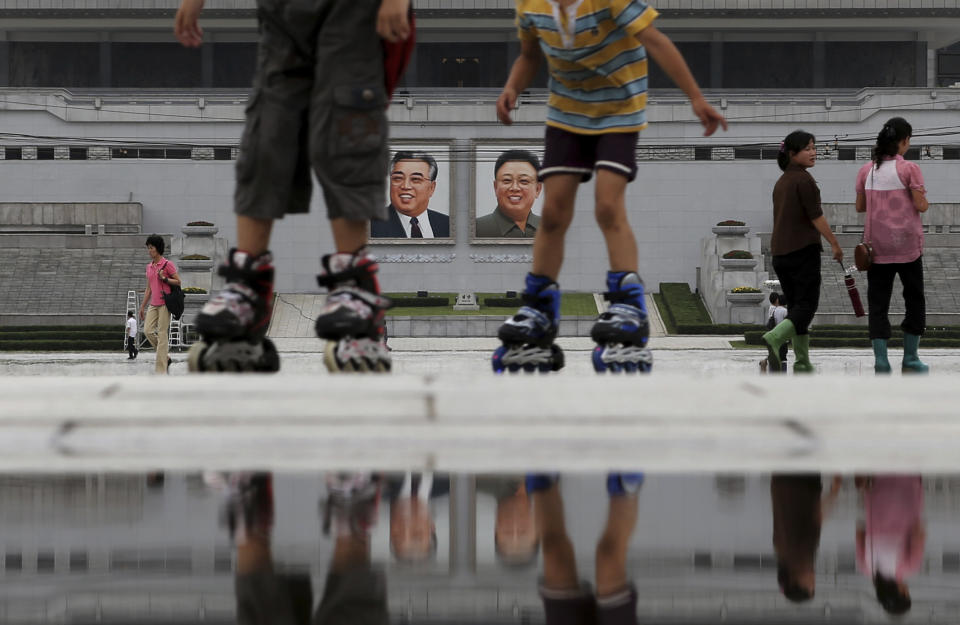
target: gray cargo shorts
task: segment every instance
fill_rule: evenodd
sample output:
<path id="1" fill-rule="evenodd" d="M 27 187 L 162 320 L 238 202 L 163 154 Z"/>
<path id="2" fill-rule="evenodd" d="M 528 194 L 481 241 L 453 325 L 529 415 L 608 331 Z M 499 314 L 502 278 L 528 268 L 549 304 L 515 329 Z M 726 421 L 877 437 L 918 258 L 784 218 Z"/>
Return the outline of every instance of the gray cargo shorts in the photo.
<path id="1" fill-rule="evenodd" d="M 308 213 L 312 187 L 310 172 L 314 172 L 320 184 L 330 219 L 343 218 L 355 221 L 386 218 L 386 179 L 389 159 L 382 45 L 374 27 L 380 0 L 257 0 L 260 39 L 254 89 L 246 108 L 246 119 L 236 166 L 235 213 L 257 219 L 277 219 L 291 213 Z"/>

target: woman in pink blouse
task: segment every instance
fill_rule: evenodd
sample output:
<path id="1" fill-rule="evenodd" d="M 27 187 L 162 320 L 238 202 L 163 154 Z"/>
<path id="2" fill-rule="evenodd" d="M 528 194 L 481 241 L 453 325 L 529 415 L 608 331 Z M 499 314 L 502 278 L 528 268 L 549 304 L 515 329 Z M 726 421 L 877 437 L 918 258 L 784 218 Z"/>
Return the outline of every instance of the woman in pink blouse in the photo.
<path id="1" fill-rule="evenodd" d="M 869 316 L 869 334 L 873 345 L 876 374 L 889 374 L 891 370 L 887 355 L 887 344 L 892 332 L 888 314 L 894 279 L 898 274 L 903 286 L 906 314 L 901 326 L 904 333 L 903 373 L 926 373 L 929 367 L 918 358 L 918 345 L 925 328 L 925 303 L 922 259 L 924 238 L 920 214 L 926 211 L 928 206 L 922 173 L 916 163 L 904 160 L 903 156 L 910 147 L 912 127 L 905 119 L 897 117 L 887 121 L 878 135 L 872 162 L 859 169 L 856 184 L 856 212 L 866 212 L 864 241 L 873 247 L 873 263 L 867 271 Z"/>

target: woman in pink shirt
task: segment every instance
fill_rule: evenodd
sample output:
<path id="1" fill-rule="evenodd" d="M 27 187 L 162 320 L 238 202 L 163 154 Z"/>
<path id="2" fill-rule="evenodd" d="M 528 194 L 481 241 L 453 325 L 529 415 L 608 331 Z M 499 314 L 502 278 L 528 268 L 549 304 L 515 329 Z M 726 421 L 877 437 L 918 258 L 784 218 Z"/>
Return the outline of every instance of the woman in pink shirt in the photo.
<path id="1" fill-rule="evenodd" d="M 887 355 L 887 344 L 892 332 L 888 314 L 894 279 L 898 274 L 903 286 L 906 314 L 901 326 L 904 333 L 903 373 L 926 373 L 929 367 L 918 358 L 918 345 L 925 328 L 925 304 L 922 257 L 924 239 L 920 214 L 928 209 L 923 177 L 919 166 L 902 158 L 910 146 L 912 127 L 905 119 L 897 117 L 886 122 L 878 136 L 873 161 L 859 170 L 856 182 L 856 212 L 866 212 L 864 241 L 873 247 L 873 262 L 868 271 L 869 334 L 873 345 L 876 374 L 888 374 L 891 370 Z"/>

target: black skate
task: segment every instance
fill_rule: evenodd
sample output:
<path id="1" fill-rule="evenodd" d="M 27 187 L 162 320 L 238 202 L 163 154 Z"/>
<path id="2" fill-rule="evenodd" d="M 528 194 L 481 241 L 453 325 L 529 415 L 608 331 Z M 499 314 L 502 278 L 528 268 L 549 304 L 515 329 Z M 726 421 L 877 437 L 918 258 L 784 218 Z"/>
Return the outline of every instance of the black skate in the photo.
<path id="1" fill-rule="evenodd" d="M 273 277 L 272 256 L 267 252 L 255 257 L 234 249 L 230 253 L 228 262 L 218 269 L 218 273 L 226 279 L 227 283 L 223 290 L 207 302 L 196 318 L 195 325 L 202 339 L 190 348 L 188 356 L 189 371 L 238 372 L 274 372 L 279 370 L 279 356 L 273 343 L 265 337 L 272 313 Z"/>
<path id="2" fill-rule="evenodd" d="M 327 495 L 320 503 L 323 534 L 338 536 L 346 535 L 363 536 L 367 535 L 376 523 L 378 509 L 381 497 L 381 476 L 377 474 L 354 472 L 328 473 L 325 478 Z"/>
<path id="3" fill-rule="evenodd" d="M 643 285 L 638 275 L 634 272 L 609 272 L 607 279 L 609 290 L 603 297 L 612 303 L 608 310 L 601 314 L 591 330 L 591 338 L 598 346 L 594 348 L 592 359 L 595 371 L 606 372 L 648 373 L 652 370 L 653 362 L 652 352 L 646 347 L 649 335 L 649 322 L 643 298 L 644 292 Z"/>
<path id="4" fill-rule="evenodd" d="M 526 371 L 531 372 L 539 371 L 543 373 L 560 370 L 564 365 L 564 353 L 555 343 L 560 296 L 557 284 L 548 278 L 529 274 L 527 278 L 527 290 L 521 295 L 525 305 L 498 329 L 498 338 L 504 343 L 492 354 L 492 366 L 495 373 Z"/>
<path id="5" fill-rule="evenodd" d="M 329 289 L 327 301 L 316 320 L 316 330 L 319 337 L 327 341 L 324 352 L 324 363 L 330 372 L 389 372 L 391 367 L 391 356 L 386 344 L 384 312 L 390 305 L 389 299 L 381 296 L 376 276 L 378 265 L 372 257 L 362 251 L 356 254 L 338 253 L 322 257 L 323 272 L 317 278 L 319 286 Z"/>
<path id="6" fill-rule="evenodd" d="M 268 473 L 228 473 L 208 474 L 204 480 L 212 487 L 225 493 L 219 512 L 220 525 L 228 530 L 231 539 L 243 543 L 251 534 L 267 535 L 272 527 L 274 512 L 272 484 L 272 476 Z"/>

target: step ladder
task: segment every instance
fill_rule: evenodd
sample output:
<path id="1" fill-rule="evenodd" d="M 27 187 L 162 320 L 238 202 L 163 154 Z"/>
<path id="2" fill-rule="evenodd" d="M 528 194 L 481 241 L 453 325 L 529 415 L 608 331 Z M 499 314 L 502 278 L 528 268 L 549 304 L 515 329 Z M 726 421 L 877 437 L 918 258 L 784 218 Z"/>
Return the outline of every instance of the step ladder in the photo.
<path id="1" fill-rule="evenodd" d="M 185 344 L 182 339 L 182 334 L 181 321 L 171 317 L 168 334 L 168 348 L 171 350 L 182 350 Z"/>
<path id="2" fill-rule="evenodd" d="M 127 313 L 133 312 L 138 324 L 138 333 L 135 341 L 138 351 L 146 340 L 145 336 L 143 332 L 142 324 L 139 318 L 139 299 L 137 291 L 133 290 L 128 290 L 127 294 L 125 311 L 124 316 L 124 324 L 127 318 Z M 127 334 L 125 326 L 123 334 L 123 351 L 126 351 Z"/>

